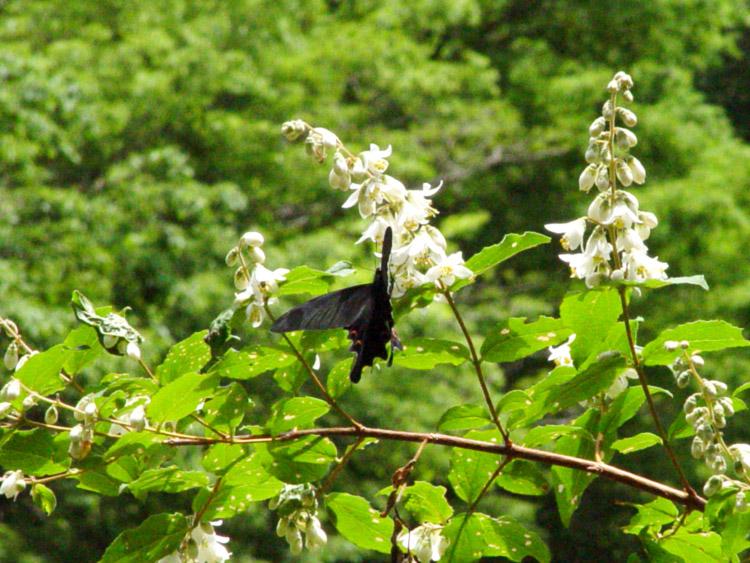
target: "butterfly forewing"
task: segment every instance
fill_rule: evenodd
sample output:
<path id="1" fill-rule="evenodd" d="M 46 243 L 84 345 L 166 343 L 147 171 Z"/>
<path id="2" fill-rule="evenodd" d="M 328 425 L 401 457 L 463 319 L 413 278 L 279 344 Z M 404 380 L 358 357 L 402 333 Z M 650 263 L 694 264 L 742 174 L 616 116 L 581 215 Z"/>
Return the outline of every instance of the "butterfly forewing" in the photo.
<path id="1" fill-rule="evenodd" d="M 367 314 L 372 308 L 372 299 L 371 284 L 365 284 L 343 289 L 317 297 L 288 311 L 276 320 L 271 327 L 271 332 L 284 332 L 300 330 L 319 330 L 349 327 L 355 319 Z"/>

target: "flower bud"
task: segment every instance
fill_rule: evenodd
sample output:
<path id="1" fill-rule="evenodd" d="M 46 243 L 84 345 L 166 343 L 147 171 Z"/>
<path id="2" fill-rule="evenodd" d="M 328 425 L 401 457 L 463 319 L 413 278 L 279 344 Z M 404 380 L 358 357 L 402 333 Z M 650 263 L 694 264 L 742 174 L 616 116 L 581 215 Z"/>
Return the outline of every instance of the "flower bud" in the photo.
<path id="1" fill-rule="evenodd" d="M 691 361 L 695 366 L 695 367 L 700 368 L 704 366 L 704 360 L 701 356 L 697 354 L 693 354 L 690 359 Z"/>
<path id="2" fill-rule="evenodd" d="M 689 341 L 685 340 L 681 340 L 679 346 L 683 349 L 687 349 L 691 346 L 690 345 Z"/>
<path id="3" fill-rule="evenodd" d="M 589 129 L 589 133 L 590 137 L 595 138 L 599 137 L 600 134 L 605 130 L 606 126 L 606 120 L 602 117 L 598 117 L 591 123 Z"/>
<path id="4" fill-rule="evenodd" d="M 347 172 L 348 173 L 337 173 L 335 169 L 330 171 L 328 178 L 329 184 L 332 188 L 343 191 L 345 191 L 349 189 L 352 183 L 351 179 L 351 175 Z"/>
<path id="5" fill-rule="evenodd" d="M 233 247 L 227 254 L 225 258 L 225 262 L 229 267 L 233 267 L 238 263 L 239 259 L 239 254 L 240 252 L 238 247 Z"/>
<path id="6" fill-rule="evenodd" d="M 298 119 L 283 123 L 281 128 L 282 134 L 287 140 L 291 141 L 295 141 L 305 133 L 307 129 L 307 127 L 304 121 Z"/>
<path id="7" fill-rule="evenodd" d="M 588 192 L 595 182 L 596 176 L 596 166 L 593 164 L 588 165 L 579 176 L 579 188 L 581 191 Z"/>
<path id="8" fill-rule="evenodd" d="M 303 546 L 303 540 L 302 535 L 299 529 L 293 526 L 289 526 L 286 533 L 286 539 L 289 544 L 291 553 L 294 555 L 298 555 L 301 553 Z"/>
<path id="9" fill-rule="evenodd" d="M 249 252 L 252 262 L 258 264 L 262 264 L 266 261 L 266 256 L 263 250 L 259 247 L 251 247 Z"/>
<path id="10" fill-rule="evenodd" d="M 746 493 L 743 491 L 739 491 L 736 496 L 735 503 L 735 510 L 741 513 L 747 511 L 750 506 L 746 498 Z"/>
<path id="11" fill-rule="evenodd" d="M 618 107 L 617 112 L 624 124 L 628 127 L 633 127 L 637 125 L 637 117 L 635 113 L 628 109 L 622 107 Z"/>
<path id="12" fill-rule="evenodd" d="M 695 426 L 699 425 L 708 413 L 708 410 L 705 406 L 696 408 L 690 413 L 686 415 L 686 420 L 691 426 Z"/>
<path id="13" fill-rule="evenodd" d="M 45 412 L 45 423 L 49 425 L 53 425 L 57 423 L 58 419 L 58 411 L 55 405 L 51 405 Z"/>
<path id="14" fill-rule="evenodd" d="M 721 489 L 723 484 L 724 479 L 719 475 L 712 475 L 706 482 L 703 487 L 703 491 L 706 497 L 710 497 Z"/>
<path id="15" fill-rule="evenodd" d="M 600 166 L 597 171 L 595 182 L 596 187 L 598 188 L 600 192 L 606 192 L 609 188 L 609 172 L 607 166 Z"/>
<path id="16" fill-rule="evenodd" d="M 727 397 L 722 397 L 718 399 L 718 403 L 721 404 L 727 416 L 732 416 L 735 412 L 734 406 L 731 398 Z"/>
<path id="17" fill-rule="evenodd" d="M 633 132 L 626 128 L 622 128 L 618 127 L 615 134 L 615 144 L 619 147 L 626 150 L 636 146 L 638 141 L 636 136 Z"/>
<path id="18" fill-rule="evenodd" d="M 611 94 L 617 93 L 619 90 L 619 84 L 617 80 L 613 79 L 608 83 L 607 87 L 607 91 Z"/>
<path id="19" fill-rule="evenodd" d="M 700 397 L 700 395 L 696 393 L 689 396 L 686 400 L 684 404 L 683 409 L 688 416 L 690 414 L 697 408 Z"/>
<path id="20" fill-rule="evenodd" d="M 628 165 L 631 170 L 634 182 L 640 185 L 644 183 L 646 179 L 646 170 L 640 160 L 635 157 L 631 156 L 628 160 Z"/>
<path id="21" fill-rule="evenodd" d="M 705 445 L 703 441 L 699 436 L 695 436 L 691 444 L 691 454 L 694 458 L 699 459 L 703 457 L 705 450 Z"/>
<path id="22" fill-rule="evenodd" d="M 664 348 L 668 351 L 672 351 L 676 350 L 679 346 L 678 342 L 671 340 L 669 340 L 664 342 Z"/>
<path id="23" fill-rule="evenodd" d="M 723 382 L 719 380 L 711 380 L 710 382 L 713 386 L 717 395 L 725 395 L 728 389 L 727 385 Z"/>
<path id="24" fill-rule="evenodd" d="M 12 377 L 7 384 L 0 390 L 0 398 L 6 401 L 12 402 L 20 396 L 21 388 L 20 381 Z"/>
<path id="25" fill-rule="evenodd" d="M 308 521 L 306 528 L 306 544 L 309 549 L 314 549 L 322 546 L 327 543 L 327 535 L 323 529 L 318 518 L 313 515 Z"/>
<path id="26" fill-rule="evenodd" d="M 90 424 L 96 420 L 97 413 L 97 409 L 96 404 L 92 401 L 85 406 L 84 411 L 84 420 L 86 424 Z"/>
<path id="27" fill-rule="evenodd" d="M 134 428 L 134 429 L 139 432 L 145 429 L 146 423 L 145 409 L 144 409 L 143 405 L 138 405 L 130 414 L 128 418 L 130 423 Z"/>
<path id="28" fill-rule="evenodd" d="M 612 103 L 609 99 L 603 104 L 602 111 L 602 115 L 604 119 L 608 120 L 612 117 L 613 113 L 613 108 Z"/>
<path id="29" fill-rule="evenodd" d="M 19 356 L 18 353 L 18 346 L 16 341 L 12 341 L 8 347 L 4 355 L 4 365 L 8 370 L 13 371 L 18 363 Z"/>
<path id="30" fill-rule="evenodd" d="M 725 428 L 726 426 L 726 419 L 723 413 L 719 414 L 720 413 L 714 413 L 714 424 L 719 428 Z"/>
<path id="31" fill-rule="evenodd" d="M 631 185 L 633 181 L 633 175 L 631 170 L 629 166 L 622 160 L 618 159 L 616 163 L 616 174 L 618 179 L 625 188 Z"/>
<path id="32" fill-rule="evenodd" d="M 288 526 L 287 519 L 283 517 L 278 520 L 276 528 L 276 533 L 278 537 L 284 537 L 286 534 Z"/>
<path id="33" fill-rule="evenodd" d="M 12 409 L 12 405 L 10 402 L 4 401 L 0 403 L 0 420 L 4 419 L 11 411 Z"/>
<path id="34" fill-rule="evenodd" d="M 25 411 L 35 406 L 37 403 L 36 397 L 32 395 L 28 395 L 23 399 L 22 404 L 22 409 Z"/>
<path id="35" fill-rule="evenodd" d="M 677 375 L 676 379 L 676 383 L 679 388 L 684 388 L 688 386 L 690 382 L 690 375 L 691 375 L 689 371 L 683 371 Z"/>
<path id="36" fill-rule="evenodd" d="M 250 279 L 248 275 L 247 271 L 244 267 L 240 266 L 235 272 L 234 277 L 234 285 L 236 289 L 240 291 L 244 291 L 248 287 Z"/>
<path id="37" fill-rule="evenodd" d="M 243 234 L 240 240 L 240 247 L 253 247 L 262 246 L 264 243 L 264 238 L 262 234 L 254 231 L 250 231 Z"/>
<path id="38" fill-rule="evenodd" d="M 711 467 L 714 472 L 718 474 L 722 474 L 726 472 L 727 468 L 727 463 L 725 458 L 721 454 L 720 456 L 715 457 L 711 464 Z"/>
<path id="39" fill-rule="evenodd" d="M 701 423 L 696 430 L 697 435 L 705 442 L 711 442 L 714 437 L 714 431 L 710 424 L 704 423 Z"/>
<path id="40" fill-rule="evenodd" d="M 711 397 L 716 397 L 718 394 L 717 388 L 711 380 L 704 379 L 702 383 L 703 383 L 703 389 L 704 393 Z"/>
<path id="41" fill-rule="evenodd" d="M 623 98 L 628 102 L 632 102 L 634 99 L 633 95 L 630 90 L 625 90 L 622 94 Z"/>
<path id="42" fill-rule="evenodd" d="M 117 345 L 118 341 L 118 337 L 110 334 L 106 334 L 102 336 L 102 342 L 104 347 L 108 350 L 113 348 Z"/>
<path id="43" fill-rule="evenodd" d="M 589 143 L 584 156 L 586 161 L 590 164 L 597 164 L 600 160 L 600 154 L 601 150 L 599 145 L 592 139 Z"/>

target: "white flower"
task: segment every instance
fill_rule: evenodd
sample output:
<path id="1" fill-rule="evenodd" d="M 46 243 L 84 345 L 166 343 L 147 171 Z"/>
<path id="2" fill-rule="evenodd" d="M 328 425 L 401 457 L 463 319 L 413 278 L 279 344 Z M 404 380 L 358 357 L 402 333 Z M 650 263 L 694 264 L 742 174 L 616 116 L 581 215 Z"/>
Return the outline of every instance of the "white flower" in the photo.
<path id="1" fill-rule="evenodd" d="M 127 343 L 126 350 L 126 355 L 132 359 L 139 361 L 141 358 L 141 351 L 139 347 L 137 342 L 132 341 Z"/>
<path id="2" fill-rule="evenodd" d="M 144 405 L 139 405 L 130 413 L 129 420 L 136 430 L 137 431 L 141 431 L 145 428 L 147 420 L 146 419 Z"/>
<path id="3" fill-rule="evenodd" d="M 426 272 L 425 276 L 428 281 L 434 283 L 437 287 L 445 289 L 453 285 L 456 279 L 468 279 L 473 277 L 473 272 L 464 265 L 464 260 L 460 251 L 444 257 L 444 259 L 432 267 Z"/>
<path id="4" fill-rule="evenodd" d="M 26 488 L 26 482 L 20 469 L 15 471 L 9 471 L 4 474 L 2 481 L 0 484 L 0 495 L 4 495 L 7 499 L 11 499 L 15 500 L 20 493 Z"/>
<path id="5" fill-rule="evenodd" d="M 439 561 L 446 550 L 448 545 L 448 541 L 442 534 L 442 526 L 429 523 L 425 523 L 420 526 L 412 530 L 404 529 L 398 536 L 397 541 L 405 551 L 414 555 L 420 563 L 428 563 L 431 561 Z"/>
<path id="6" fill-rule="evenodd" d="M 637 373 L 633 368 L 629 368 L 616 378 L 608 389 L 605 394 L 611 401 L 624 392 L 629 387 L 628 379 L 638 379 Z"/>
<path id="7" fill-rule="evenodd" d="M 623 229 L 617 233 L 617 247 L 619 251 L 624 251 L 628 252 L 631 251 L 646 252 L 647 248 L 636 229 Z"/>
<path id="8" fill-rule="evenodd" d="M 262 303 L 264 299 L 274 293 L 278 290 L 278 282 L 286 280 L 285 275 L 290 271 L 285 268 L 278 268 L 272 271 L 261 264 L 256 264 L 251 277 L 250 284 L 256 300 Z"/>
<path id="9" fill-rule="evenodd" d="M 628 161 L 628 165 L 630 168 L 632 173 L 633 181 L 639 184 L 643 184 L 646 179 L 646 172 L 645 168 L 638 158 L 631 156 Z"/>
<path id="10" fill-rule="evenodd" d="M 333 166 L 329 175 L 329 183 L 334 189 L 338 189 L 344 191 L 348 190 L 351 184 L 351 173 L 349 167 L 348 159 L 339 151 L 337 151 L 334 157 Z"/>
<path id="11" fill-rule="evenodd" d="M 396 271 L 391 292 L 392 298 L 397 298 L 403 296 L 408 290 L 428 283 L 428 280 L 424 274 L 415 269 L 407 267 L 402 267 Z"/>
<path id="12" fill-rule="evenodd" d="M 371 240 L 378 244 L 382 243 L 384 238 L 385 232 L 389 227 L 394 228 L 394 224 L 389 217 L 380 215 L 376 217 L 374 221 L 370 224 L 357 241 L 356 245 L 367 240 Z"/>
<path id="13" fill-rule="evenodd" d="M 392 254 L 391 263 L 396 267 L 406 265 L 411 268 L 417 269 L 419 267 L 430 267 L 445 259 L 446 253 L 446 241 L 438 229 L 426 227 L 419 230 L 412 240 L 407 244 L 395 249 Z"/>
<path id="14" fill-rule="evenodd" d="M 623 260 L 626 265 L 626 279 L 633 281 L 643 281 L 651 279 L 667 279 L 666 271 L 668 264 L 648 255 L 643 252 L 633 251 L 628 253 L 623 253 Z"/>
<path id="15" fill-rule="evenodd" d="M 314 158 L 320 162 L 324 161 L 327 155 L 327 150 L 337 148 L 340 143 L 337 136 L 328 129 L 318 127 L 312 129 L 305 140 L 306 149 Z"/>
<path id="16" fill-rule="evenodd" d="M 575 250 L 581 245 L 585 231 L 586 225 L 586 218 L 580 218 L 570 222 L 558 224 L 546 224 L 545 229 L 553 233 L 562 234 L 561 243 L 562 247 L 566 250 Z"/>
<path id="17" fill-rule="evenodd" d="M 392 148 L 390 145 L 382 151 L 377 144 L 371 144 L 369 151 L 364 151 L 359 154 L 359 159 L 367 172 L 376 177 L 378 177 L 384 174 L 388 167 L 388 163 L 387 159 L 392 155 Z"/>
<path id="18" fill-rule="evenodd" d="M 8 347 L 4 355 L 4 363 L 5 367 L 9 370 L 14 370 L 17 364 L 19 359 L 18 352 L 18 347 L 17 343 L 13 340 Z"/>
<path id="19" fill-rule="evenodd" d="M 296 120 L 288 121 L 282 124 L 282 133 L 289 141 L 293 141 L 297 139 L 307 130 L 307 126 L 304 121 L 298 119 Z"/>
<path id="20" fill-rule="evenodd" d="M 571 356 L 571 344 L 575 341 L 576 335 L 574 332 L 563 344 L 556 347 L 548 347 L 549 354 L 548 361 L 554 362 L 556 366 L 568 366 L 573 367 L 573 360 Z"/>
<path id="21" fill-rule="evenodd" d="M 649 239 L 650 231 L 658 225 L 658 218 L 651 212 L 642 211 L 638 213 L 639 222 L 636 224 L 635 228 L 641 240 L 645 240 Z"/>
<path id="22" fill-rule="evenodd" d="M 342 208 L 350 208 L 357 204 L 361 217 L 366 218 L 376 213 L 379 205 L 385 202 L 398 206 L 402 204 L 406 197 L 406 188 L 399 180 L 385 174 L 384 176 L 372 177 L 365 180 L 361 184 L 352 183 L 350 187 L 352 193 L 342 206 Z"/>
<path id="23" fill-rule="evenodd" d="M 219 526 L 223 523 L 221 520 L 202 524 L 194 528 L 191 535 L 198 548 L 197 562 L 202 563 L 222 563 L 230 558 L 231 554 L 224 545 L 229 541 L 229 537 L 219 535 L 215 533 L 214 526 Z"/>
<path id="24" fill-rule="evenodd" d="M 398 215 L 398 224 L 408 231 L 416 231 L 420 225 L 426 225 L 431 217 L 435 216 L 437 212 L 432 206 L 429 198 L 439 191 L 442 186 L 442 182 L 434 188 L 428 183 L 424 183 L 421 190 L 408 190 Z"/>
<path id="25" fill-rule="evenodd" d="M 730 445 L 729 450 L 736 461 L 741 465 L 744 472 L 750 472 L 750 445 L 746 444 L 735 444 L 731 446 Z"/>
<path id="26" fill-rule="evenodd" d="M 263 307 L 259 302 L 253 301 L 246 307 L 246 315 L 248 320 L 255 329 L 262 325 L 265 317 L 265 312 Z"/>
<path id="27" fill-rule="evenodd" d="M 306 547 L 309 549 L 314 549 L 322 546 L 327 543 L 327 534 L 323 529 L 318 518 L 315 516 L 311 516 L 307 522 L 306 531 Z"/>
<path id="28" fill-rule="evenodd" d="M 183 563 L 182 557 L 180 555 L 179 551 L 176 551 L 158 560 L 158 563 Z"/>

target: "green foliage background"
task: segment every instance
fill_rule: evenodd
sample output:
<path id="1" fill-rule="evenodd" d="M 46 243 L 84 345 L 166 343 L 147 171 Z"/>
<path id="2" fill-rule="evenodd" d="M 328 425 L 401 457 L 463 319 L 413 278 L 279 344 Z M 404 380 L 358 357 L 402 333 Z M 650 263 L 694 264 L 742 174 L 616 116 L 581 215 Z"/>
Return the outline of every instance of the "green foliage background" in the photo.
<path id="1" fill-rule="evenodd" d="M 383 1 L 133 0 L 11 0 L 0 5 L 0 312 L 16 321 L 33 345 L 45 348 L 75 324 L 68 302 L 75 287 L 97 302 L 134 308 L 129 320 L 144 333 L 146 361 L 157 362 L 170 344 L 204 327 L 232 301 L 231 271 L 222 264 L 226 251 L 250 228 L 265 232 L 271 267 L 307 265 L 324 268 L 342 259 L 355 261 L 364 280 L 373 266 L 366 249 L 352 246 L 364 224 L 340 208 L 341 195 L 327 187 L 327 171 L 280 138 L 280 123 L 298 117 L 333 130 L 352 148 L 362 150 L 371 142 L 395 146 L 390 170 L 413 188 L 425 181 L 447 181 L 437 200 L 441 229 L 467 256 L 509 232 L 520 232 L 580 216 L 589 201 L 576 190 L 590 121 L 597 116 L 604 83 L 620 68 L 634 76 L 640 157 L 650 175 L 645 189 L 637 191 L 643 207 L 661 218 L 648 246 L 670 265 L 670 275 L 705 274 L 712 289 L 708 294 L 691 287 L 663 289 L 634 303 L 646 337 L 675 322 L 719 316 L 742 326 L 750 325 L 750 262 L 744 254 L 750 240 L 750 159 L 747 94 L 748 5 L 740 0 L 630 2 L 443 0 Z M 57 512 L 47 520 L 27 500 L 0 504 L 0 561 L 87 561 L 97 559 L 116 534 L 159 509 L 189 509 L 170 496 L 99 498 L 64 484 Z M 558 560 L 623 560 L 637 545 L 617 532 L 631 513 L 612 499 L 636 498 L 632 492 L 597 481 L 568 529 L 563 527 L 550 496 L 531 504 L 506 495 L 486 499 L 486 512 L 511 513 L 538 527 Z M 468 371 L 421 372 L 398 369 L 371 373 L 347 398 L 347 407 L 366 423 L 430 431 L 447 407 L 480 398 Z M 524 255 L 460 296 L 472 326 L 480 328 L 507 317 L 552 314 L 570 283 L 553 245 Z M 234 554 L 246 561 L 280 561 L 288 556 L 284 542 L 268 535 L 273 523 L 260 506 L 227 524 Z M 410 448 L 371 447 L 348 468 L 344 489 L 371 496 L 412 453 Z M 456 332 L 447 313 L 438 305 L 399 326 L 403 339 Z M 543 355 L 490 373 L 496 391 L 534 381 L 546 367 Z M 673 479 L 662 452 L 654 448 L 626 462 L 646 474 Z M 423 479 L 445 480 L 447 453 L 429 447 L 417 470 Z M 709 367 L 734 386 L 743 380 L 749 364 L 741 354 Z M 367 559 L 338 537 L 326 551 L 327 560 L 351 561 Z M 275 398 L 275 383 L 268 377 L 251 389 L 261 409 Z M 661 399 L 660 407 L 667 422 L 680 415 L 674 403 Z M 248 341 L 268 341 L 263 330 L 246 333 Z M 654 381 L 671 387 L 666 371 L 655 371 Z"/>

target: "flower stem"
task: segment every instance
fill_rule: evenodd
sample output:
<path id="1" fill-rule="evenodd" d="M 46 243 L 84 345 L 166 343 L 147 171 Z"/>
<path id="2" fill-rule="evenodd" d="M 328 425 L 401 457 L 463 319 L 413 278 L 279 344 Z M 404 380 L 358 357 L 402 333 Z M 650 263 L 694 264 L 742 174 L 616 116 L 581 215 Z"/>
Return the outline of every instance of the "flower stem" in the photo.
<path id="1" fill-rule="evenodd" d="M 495 407 L 491 397 L 481 365 L 481 360 L 478 355 L 472 338 L 458 309 L 452 296 L 449 289 L 441 288 L 444 295 L 461 329 L 467 343 L 470 353 L 472 362 L 487 406 L 493 421 L 502 436 L 505 443 L 509 445 L 511 441 L 508 433 L 501 424 Z"/>

